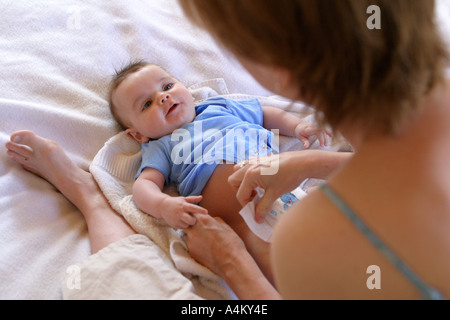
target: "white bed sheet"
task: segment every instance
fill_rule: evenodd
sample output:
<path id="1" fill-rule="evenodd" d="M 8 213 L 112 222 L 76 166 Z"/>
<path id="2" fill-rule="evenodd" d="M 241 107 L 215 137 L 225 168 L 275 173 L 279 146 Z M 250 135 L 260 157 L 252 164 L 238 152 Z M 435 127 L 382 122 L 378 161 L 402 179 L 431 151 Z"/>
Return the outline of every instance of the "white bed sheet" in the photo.
<path id="1" fill-rule="evenodd" d="M 4 145 L 15 130 L 28 129 L 59 143 L 79 166 L 86 169 L 105 142 L 120 131 L 109 112 L 106 99 L 108 82 L 115 70 L 135 59 L 146 59 L 162 66 L 188 86 L 207 79 L 224 78 L 231 92 L 243 92 L 259 95 L 268 94 L 238 64 L 220 49 L 206 33 L 192 26 L 183 16 L 176 0 L 118 1 L 94 0 L 76 1 L 72 0 L 44 1 L 0 1 L 2 16 L 0 23 L 0 57 L 2 64 L 0 87 L 0 299 L 61 299 L 61 280 L 68 266 L 78 262 L 91 254 L 85 222 L 78 210 L 73 206 L 47 182 L 27 172 L 7 157 Z"/>
<path id="2" fill-rule="evenodd" d="M 107 140 L 120 131 L 110 114 L 106 99 L 108 82 L 114 71 L 132 60 L 143 58 L 162 66 L 188 86 L 209 79 L 224 78 L 230 92 L 261 96 L 270 94 L 260 86 L 204 32 L 192 26 L 183 16 L 176 0 L 126 0 L 110 1 L 102 0 L 14 1 L 2 0 L 0 4 L 2 15 L 0 22 L 0 58 L 2 63 L 0 84 L 0 299 L 61 299 L 61 280 L 68 266 L 77 263 L 91 254 L 85 222 L 78 210 L 73 206 L 47 182 L 27 172 L 7 157 L 4 145 L 15 130 L 28 129 L 59 143 L 79 166 L 86 169 Z M 449 41 L 450 29 L 450 0 L 440 0 L 439 7 L 440 20 Z"/>

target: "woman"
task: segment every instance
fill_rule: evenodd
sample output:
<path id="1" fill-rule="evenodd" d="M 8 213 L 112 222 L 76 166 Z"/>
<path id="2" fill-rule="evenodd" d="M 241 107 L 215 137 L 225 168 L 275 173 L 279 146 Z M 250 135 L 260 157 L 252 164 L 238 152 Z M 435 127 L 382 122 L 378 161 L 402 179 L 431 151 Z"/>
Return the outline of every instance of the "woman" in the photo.
<path id="1" fill-rule="evenodd" d="M 435 299 L 450 297 L 450 234 L 450 126 L 450 81 L 443 76 L 448 56 L 434 23 L 434 1 L 384 0 L 375 1 L 357 0 L 335 1 L 279 0 L 241 1 L 180 0 L 185 13 L 196 23 L 207 30 L 239 60 L 242 64 L 263 86 L 287 98 L 304 101 L 316 107 L 318 119 L 343 134 L 356 150 L 354 156 L 328 180 L 327 184 L 310 194 L 281 219 L 275 230 L 272 248 L 272 264 L 277 288 L 284 299 Z M 240 241 L 223 222 L 199 215 L 197 224 L 187 231 L 186 240 L 191 253 L 197 260 L 223 276 L 232 287 L 244 287 L 247 291 L 260 292 L 262 297 L 278 297 L 269 284 L 256 281 L 261 275 Z M 260 165 L 248 165 L 236 171 L 228 180 L 236 188 L 239 202 L 244 205 L 251 199 L 252 191 L 257 186 L 265 189 L 267 197 L 257 209 L 257 219 L 265 214 L 268 203 L 288 190 L 296 171 L 301 171 L 294 157 L 283 157 L 278 176 L 259 176 Z M 368 28 L 374 20 L 379 28 Z M 374 3 L 379 10 L 367 10 Z"/>

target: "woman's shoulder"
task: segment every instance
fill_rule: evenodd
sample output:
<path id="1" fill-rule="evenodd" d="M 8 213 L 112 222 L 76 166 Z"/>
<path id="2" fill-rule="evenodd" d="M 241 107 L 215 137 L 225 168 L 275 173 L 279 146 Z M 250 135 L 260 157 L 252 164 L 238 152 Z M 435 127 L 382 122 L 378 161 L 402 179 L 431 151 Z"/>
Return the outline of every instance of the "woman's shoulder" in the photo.
<path id="1" fill-rule="evenodd" d="M 342 270 L 346 268 L 347 259 L 343 259 L 346 252 L 355 252 L 348 247 L 348 238 L 352 238 L 353 231 L 349 229 L 344 220 L 326 200 L 321 191 L 317 190 L 301 200 L 287 213 L 283 217 L 276 226 L 273 237 L 273 245 L 272 250 L 274 270 L 278 285 L 285 298 L 300 299 L 323 299 L 332 298 L 333 293 L 329 291 L 329 286 L 336 287 L 343 287 L 339 283 L 342 279 Z"/>
<path id="2" fill-rule="evenodd" d="M 274 232 L 272 250 L 275 276 L 281 291 L 286 298 L 299 299 L 382 299 L 399 297 L 415 299 L 420 298 L 415 290 L 407 280 L 399 274 L 393 265 L 373 245 L 348 218 L 333 205 L 321 190 L 316 190 L 300 201 L 281 219 Z M 383 279 L 383 290 L 376 289 Z"/>

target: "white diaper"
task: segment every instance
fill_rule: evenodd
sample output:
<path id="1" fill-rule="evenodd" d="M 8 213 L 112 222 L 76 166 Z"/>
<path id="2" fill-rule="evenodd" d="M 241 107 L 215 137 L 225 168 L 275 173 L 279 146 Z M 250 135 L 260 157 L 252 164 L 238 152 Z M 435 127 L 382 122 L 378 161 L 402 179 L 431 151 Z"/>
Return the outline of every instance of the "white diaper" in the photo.
<path id="1" fill-rule="evenodd" d="M 254 199 L 250 202 L 239 212 L 249 227 L 255 234 L 266 242 L 270 242 L 274 226 L 280 217 L 282 215 L 294 204 L 299 200 L 306 196 L 306 193 L 300 186 L 289 193 L 284 195 L 276 200 L 265 218 L 264 222 L 260 224 L 255 221 L 255 205 L 260 200 L 264 193 L 264 189 L 259 188 L 254 189 L 257 193 Z"/>

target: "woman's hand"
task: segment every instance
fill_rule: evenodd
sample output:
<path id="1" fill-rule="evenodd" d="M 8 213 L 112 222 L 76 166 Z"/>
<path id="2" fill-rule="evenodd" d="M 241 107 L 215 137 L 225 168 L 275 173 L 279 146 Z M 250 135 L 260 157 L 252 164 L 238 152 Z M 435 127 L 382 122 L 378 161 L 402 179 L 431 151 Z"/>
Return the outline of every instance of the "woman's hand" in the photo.
<path id="1" fill-rule="evenodd" d="M 162 200 L 161 205 L 164 209 L 161 210 L 161 216 L 172 228 L 179 229 L 185 229 L 195 224 L 196 222 L 195 214 L 208 214 L 208 211 L 196 204 L 202 200 L 202 196 L 176 197 L 172 197 L 168 196 Z"/>
<path id="2" fill-rule="evenodd" d="M 185 230 L 185 234 L 184 239 L 191 255 L 195 260 L 224 278 L 228 268 L 233 265 L 236 260 L 243 256 L 243 252 L 247 253 L 245 245 L 239 236 L 235 233 L 233 229 L 229 226 L 220 218 L 214 218 L 209 215 L 199 214 L 195 214 L 196 224 Z"/>
<path id="3" fill-rule="evenodd" d="M 241 300 L 280 299 L 280 295 L 263 274 L 253 258 L 247 250 L 244 243 L 234 230 L 221 219 L 202 214 L 195 214 L 197 221 L 195 225 L 185 230 L 185 234 L 184 239 L 191 255 L 196 261 L 205 266 L 223 278 L 232 290 Z"/>
<path id="4" fill-rule="evenodd" d="M 351 157 L 352 153 L 322 151 L 320 150 L 305 150 L 301 151 L 293 151 L 261 158 L 250 159 L 245 165 L 239 164 L 235 166 L 235 172 L 229 177 L 228 181 L 232 187 L 236 190 L 236 197 L 243 207 L 255 197 L 255 188 L 259 187 L 265 190 L 264 196 L 259 201 L 256 205 L 255 214 L 255 218 L 257 222 L 263 222 L 265 216 L 276 199 L 298 187 L 307 178 L 325 179 L 333 172 Z"/>
<path id="5" fill-rule="evenodd" d="M 306 163 L 308 157 L 305 157 L 305 163 L 303 166 L 299 158 L 302 154 L 299 152 L 288 152 L 282 154 L 259 158 L 251 158 L 245 165 L 239 164 L 235 166 L 235 172 L 229 177 L 228 182 L 236 192 L 236 196 L 241 205 L 244 206 L 254 198 L 255 194 L 255 188 L 259 187 L 265 191 L 263 196 L 256 205 L 256 209 L 255 218 L 257 222 L 263 222 L 265 217 L 275 200 L 281 196 L 297 188 L 304 180 L 310 176 L 308 166 Z M 306 153 L 307 151 L 300 151 Z"/>

